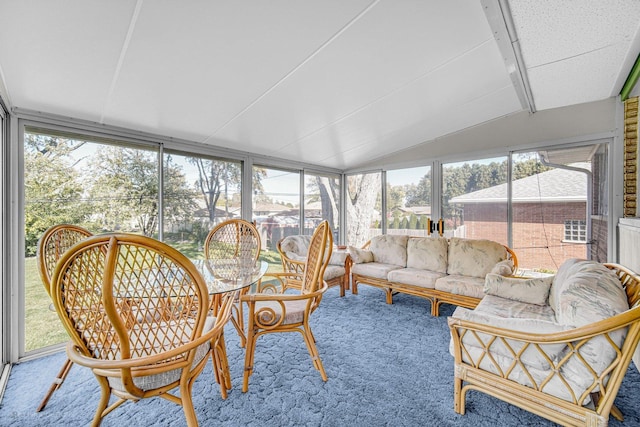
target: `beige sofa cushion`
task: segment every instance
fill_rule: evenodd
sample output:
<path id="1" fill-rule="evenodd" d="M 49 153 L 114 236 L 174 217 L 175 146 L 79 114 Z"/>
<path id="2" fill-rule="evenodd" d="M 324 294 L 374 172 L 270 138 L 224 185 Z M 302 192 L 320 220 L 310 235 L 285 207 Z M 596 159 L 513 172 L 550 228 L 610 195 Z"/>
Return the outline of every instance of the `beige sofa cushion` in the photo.
<path id="1" fill-rule="evenodd" d="M 571 263 L 569 275 L 556 275 L 556 293 L 555 297 L 557 322 L 572 327 L 578 327 L 609 318 L 628 310 L 628 301 L 622 285 L 615 274 L 602 264 L 594 261 L 579 261 Z M 580 348 L 580 353 L 599 376 L 616 356 L 616 350 L 602 335 L 592 339 Z M 590 383 L 591 373 L 578 358 L 572 358 L 562 369 L 566 374 L 576 378 L 576 381 L 582 381 L 581 385 L 587 387 Z M 617 346 L 621 345 L 627 330 L 619 330 L 608 335 Z"/>
<path id="2" fill-rule="evenodd" d="M 371 239 L 369 249 L 373 254 L 374 261 L 380 263 L 398 265 L 406 268 L 407 258 L 407 246 L 408 236 L 404 235 L 380 235 Z"/>
<path id="3" fill-rule="evenodd" d="M 542 305 L 547 305 L 549 292 L 553 280 L 553 276 L 546 277 L 525 279 L 505 277 L 497 274 L 486 274 L 484 289 L 484 293 L 488 295 L 492 295 L 531 304 Z"/>
<path id="4" fill-rule="evenodd" d="M 401 269 L 393 270 L 388 273 L 388 281 L 427 288 L 434 289 L 436 280 L 446 275 L 445 274 L 434 271 L 412 268 L 403 268 Z"/>
<path id="5" fill-rule="evenodd" d="M 390 271 L 403 268 L 399 266 L 391 264 L 386 264 L 375 262 L 371 262 L 365 263 L 354 264 L 351 269 L 351 273 L 375 278 L 380 279 L 386 280 Z"/>
<path id="6" fill-rule="evenodd" d="M 452 237 L 449 242 L 448 263 L 447 273 L 450 275 L 458 275 L 484 278 L 495 266 L 499 262 L 507 259 L 507 251 L 504 246 L 494 241 L 478 239 L 466 239 Z"/>
<path id="7" fill-rule="evenodd" d="M 311 236 L 305 235 L 292 235 L 286 237 L 281 241 L 280 246 L 281 250 L 289 256 L 289 252 L 297 255 L 306 257 L 308 250 L 310 242 Z"/>
<path id="8" fill-rule="evenodd" d="M 411 268 L 434 271 L 443 274 L 447 272 L 448 243 L 446 238 L 436 237 L 423 237 L 421 238 L 409 238 L 407 245 L 407 267 Z"/>
<path id="9" fill-rule="evenodd" d="M 373 262 L 373 254 L 371 251 L 358 248 L 349 245 L 347 250 L 354 264 L 359 264 L 364 263 Z"/>
<path id="10" fill-rule="evenodd" d="M 490 273 L 497 274 L 504 276 L 514 275 L 515 269 L 514 264 L 512 260 L 504 260 L 496 264 L 492 269 Z"/>
<path id="11" fill-rule="evenodd" d="M 456 275 L 450 275 L 437 279 L 435 285 L 435 289 L 452 294 L 467 296 L 475 298 L 483 298 L 484 294 L 483 290 L 484 286 L 484 278 Z"/>
<path id="12" fill-rule="evenodd" d="M 547 305 L 544 306 L 526 303 L 491 295 L 486 295 L 479 303 L 474 310 L 478 312 L 500 317 L 511 318 L 521 318 L 542 320 L 555 323 L 556 319 L 553 309 Z"/>
<path id="13" fill-rule="evenodd" d="M 566 330 L 565 326 L 555 323 L 536 319 L 508 318 L 497 317 L 485 313 L 481 313 L 458 306 L 451 317 L 473 322 L 516 331 L 541 334 L 562 332 Z M 545 355 L 555 362 L 566 347 L 565 343 L 556 344 L 540 345 L 541 351 L 535 346 L 528 346 L 520 356 L 520 360 L 525 364 L 542 370 L 551 368 Z M 482 348 L 489 348 L 490 354 L 513 358 L 513 354 L 501 339 L 492 342 L 493 336 L 481 333 L 474 334 L 466 333 L 461 341 L 466 345 Z M 507 339 L 506 342 L 517 355 L 525 345 L 525 342 Z"/>
<path id="14" fill-rule="evenodd" d="M 281 241 L 280 246 L 281 250 L 285 253 L 286 256 L 293 260 L 298 261 L 305 262 L 307 256 L 310 243 L 312 236 L 306 235 L 292 235 L 286 237 Z M 339 251 L 333 250 L 329 261 L 329 265 L 344 266 L 346 260 L 347 252 L 345 251 Z"/>

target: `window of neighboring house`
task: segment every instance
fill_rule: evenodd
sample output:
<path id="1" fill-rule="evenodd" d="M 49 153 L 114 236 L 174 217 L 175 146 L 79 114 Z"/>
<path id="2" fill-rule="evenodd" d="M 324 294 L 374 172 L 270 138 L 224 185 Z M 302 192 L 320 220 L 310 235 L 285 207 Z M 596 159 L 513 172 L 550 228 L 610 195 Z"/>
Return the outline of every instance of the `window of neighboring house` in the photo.
<path id="1" fill-rule="evenodd" d="M 573 242 L 586 243 L 586 221 L 582 220 L 564 220 L 564 241 Z"/>

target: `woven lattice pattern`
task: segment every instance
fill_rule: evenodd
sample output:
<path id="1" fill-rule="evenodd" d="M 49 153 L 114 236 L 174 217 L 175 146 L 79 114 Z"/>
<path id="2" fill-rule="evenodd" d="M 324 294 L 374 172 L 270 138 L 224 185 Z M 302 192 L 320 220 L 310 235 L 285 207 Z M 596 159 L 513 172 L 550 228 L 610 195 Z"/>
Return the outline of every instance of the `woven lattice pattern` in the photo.
<path id="1" fill-rule="evenodd" d="M 259 336 L 267 333 L 290 332 L 300 332 L 303 337 L 314 366 L 320 373 L 323 380 L 327 381 L 327 376 L 321 361 L 309 323 L 309 317 L 318 307 L 322 299 L 322 295 L 328 288 L 323 276 L 331 254 L 332 242 L 331 231 L 327 221 L 323 221 L 315 230 L 310 242 L 299 294 L 284 293 L 286 279 L 293 274 L 289 272 L 269 274 L 279 280 L 281 284 L 281 290 L 276 290 L 274 285 L 260 286 L 260 292 L 242 296 L 242 301 L 246 302 L 248 307 L 248 320 L 245 362 L 245 369 L 243 379 L 243 393 L 248 390 L 249 377 L 252 375 L 256 341 Z"/>
<path id="2" fill-rule="evenodd" d="M 219 224 L 210 231 L 205 242 L 205 257 L 208 259 L 233 259 L 237 258 L 257 260 L 260 253 L 261 243 L 260 236 L 254 225 L 246 221 L 238 219 L 234 219 Z"/>
<path id="3" fill-rule="evenodd" d="M 89 231 L 79 226 L 65 224 L 61 224 L 52 227 L 45 231 L 39 241 L 37 254 L 39 271 L 44 285 L 48 293 L 50 294 L 49 286 L 52 274 L 55 267 L 62 254 L 74 245 L 92 235 Z"/>
<path id="4" fill-rule="evenodd" d="M 217 318 L 209 317 L 209 299 L 206 283 L 191 261 L 178 251 L 163 243 L 148 237 L 130 234 L 108 234 L 89 238 L 77 244 L 62 256 L 52 278 L 52 297 L 57 312 L 74 341 L 67 348 L 68 357 L 75 362 L 91 368 L 101 388 L 101 397 L 92 425 L 99 425 L 103 417 L 126 401 L 158 396 L 182 405 L 187 425 L 198 426 L 191 395 L 193 380 L 202 372 L 212 348 L 221 348 L 223 328 L 228 319 L 230 307 L 229 297 L 223 298 Z M 214 355 L 215 379 L 224 387 L 231 387 L 226 356 L 217 351 Z M 173 388 L 179 388 L 179 394 L 171 394 Z M 117 396 L 116 402 L 111 403 L 111 395 Z"/>
<path id="5" fill-rule="evenodd" d="M 305 267 L 301 287 L 302 294 L 312 293 L 318 290 L 323 279 L 325 269 L 328 261 L 324 262 L 330 258 L 332 247 L 332 233 L 330 232 L 328 222 L 323 221 L 316 229 L 310 243 Z"/>
<path id="6" fill-rule="evenodd" d="M 161 353 L 192 341 L 195 336 L 197 320 L 202 314 L 201 306 L 204 292 L 190 272 L 154 246 L 105 238 L 74 253 L 67 261 L 66 266 L 57 286 L 63 308 L 87 352 L 97 359 L 110 360 L 141 357 Z"/>
<path id="7" fill-rule="evenodd" d="M 465 414 L 465 393 L 471 389 L 479 390 L 524 408 L 558 423 L 570 425 L 606 425 L 610 413 L 619 416 L 613 404 L 621 382 L 640 339 L 640 278 L 620 265 L 604 264 L 614 271 L 626 291 L 629 309 L 617 315 L 578 328 L 534 333 L 520 332 L 509 324 L 500 327 L 451 317 L 449 321 L 456 364 L 455 397 L 455 412 Z"/>

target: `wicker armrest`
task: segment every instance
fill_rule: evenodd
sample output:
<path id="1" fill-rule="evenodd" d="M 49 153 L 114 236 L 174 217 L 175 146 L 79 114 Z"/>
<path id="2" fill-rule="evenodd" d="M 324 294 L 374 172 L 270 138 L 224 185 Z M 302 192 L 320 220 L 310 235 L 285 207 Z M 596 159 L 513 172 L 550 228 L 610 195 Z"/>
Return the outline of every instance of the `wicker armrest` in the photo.
<path id="1" fill-rule="evenodd" d="M 450 317 L 448 321 L 452 339 L 452 352 L 455 358 L 457 376 L 462 371 L 480 372 L 487 377 L 493 377 L 507 389 L 511 387 L 521 393 L 524 386 L 538 393 L 537 399 L 545 399 L 547 394 L 550 403 L 557 404 L 560 399 L 580 407 L 590 401 L 595 393 L 600 405 L 604 402 L 612 403 L 640 338 L 640 307 L 635 307 L 615 316 L 581 327 L 553 333 L 539 333 L 523 332 Z M 597 357 L 589 356 L 594 350 L 599 352 Z"/>

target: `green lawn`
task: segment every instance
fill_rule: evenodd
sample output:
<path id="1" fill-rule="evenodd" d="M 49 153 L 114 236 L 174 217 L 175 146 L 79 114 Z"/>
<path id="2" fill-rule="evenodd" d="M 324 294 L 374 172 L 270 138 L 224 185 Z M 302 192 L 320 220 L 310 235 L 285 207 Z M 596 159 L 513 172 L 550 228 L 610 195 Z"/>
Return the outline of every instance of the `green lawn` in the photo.
<path id="1" fill-rule="evenodd" d="M 26 352 L 67 341 L 68 337 L 55 311 L 50 309 L 51 301 L 40 279 L 35 257 L 25 258 L 25 348 Z M 202 249 L 198 249 L 197 245 L 193 243 L 171 242 L 173 246 L 192 259 L 203 258 Z M 269 265 L 269 272 L 282 271 L 279 254 L 275 251 L 266 250 L 261 253 L 260 259 L 266 261 Z"/>

